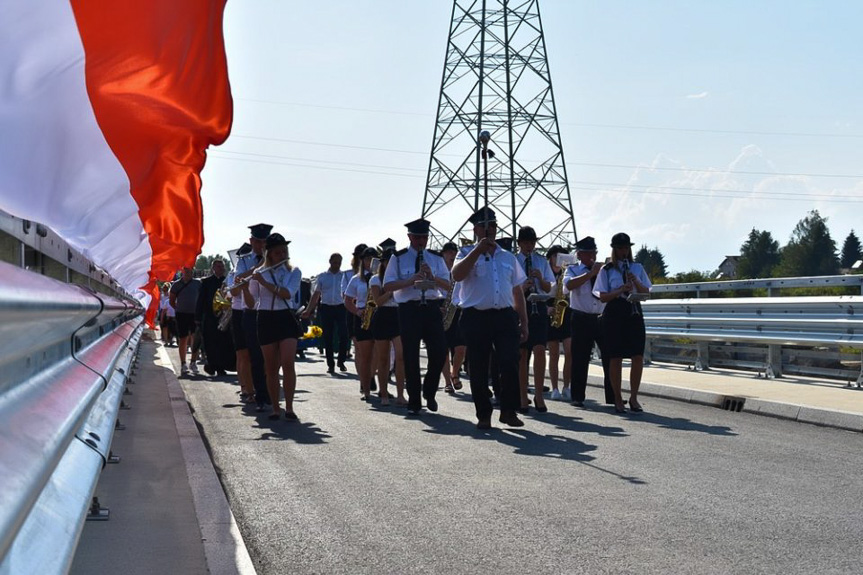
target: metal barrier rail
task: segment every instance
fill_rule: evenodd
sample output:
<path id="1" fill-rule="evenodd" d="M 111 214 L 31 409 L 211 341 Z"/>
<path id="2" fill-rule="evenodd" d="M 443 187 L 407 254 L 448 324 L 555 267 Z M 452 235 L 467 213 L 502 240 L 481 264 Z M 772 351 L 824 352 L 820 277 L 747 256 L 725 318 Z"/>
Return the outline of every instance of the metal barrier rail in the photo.
<path id="1" fill-rule="evenodd" d="M 142 330 L 142 309 L 134 303 L 95 293 L 84 287 L 67 284 L 0 262 L 0 459 L 0 573 L 62 573 L 68 570 L 99 474 L 108 457 L 116 415 Z"/>
<path id="2" fill-rule="evenodd" d="M 658 284 L 651 287 L 651 294 L 668 293 L 695 292 L 699 298 L 700 294 L 715 291 L 767 289 L 770 295 L 774 295 L 777 290 L 783 288 L 841 287 L 858 287 L 863 295 L 863 275 L 839 275 L 833 276 L 796 277 L 734 280 L 669 284 Z"/>
<path id="3" fill-rule="evenodd" d="M 781 346 L 823 345 L 837 347 L 849 347 L 863 351 L 863 296 L 837 296 L 833 297 L 807 297 L 652 300 L 642 304 L 648 338 L 680 338 L 700 341 L 743 342 L 768 345 L 768 357 L 764 367 L 769 375 L 781 375 Z M 705 367 L 710 364 L 706 346 L 698 346 L 699 363 Z M 863 370 L 857 382 L 863 384 Z"/>

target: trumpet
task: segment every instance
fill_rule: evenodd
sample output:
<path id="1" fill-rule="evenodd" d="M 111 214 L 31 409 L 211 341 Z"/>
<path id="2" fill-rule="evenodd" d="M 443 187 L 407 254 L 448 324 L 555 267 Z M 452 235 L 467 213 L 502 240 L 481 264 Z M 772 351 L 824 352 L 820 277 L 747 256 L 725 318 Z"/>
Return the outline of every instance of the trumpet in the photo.
<path id="1" fill-rule="evenodd" d="M 228 289 L 232 290 L 241 287 L 249 283 L 253 278 L 255 273 L 263 273 L 279 267 L 288 262 L 288 257 L 274 265 L 261 268 L 255 269 L 252 274 L 243 279 L 236 282 Z"/>

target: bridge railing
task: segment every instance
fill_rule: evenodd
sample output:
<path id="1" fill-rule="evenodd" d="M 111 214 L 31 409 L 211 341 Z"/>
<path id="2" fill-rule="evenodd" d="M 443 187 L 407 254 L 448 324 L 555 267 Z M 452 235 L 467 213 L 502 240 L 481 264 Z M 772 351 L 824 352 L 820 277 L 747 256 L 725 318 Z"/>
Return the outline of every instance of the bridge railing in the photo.
<path id="1" fill-rule="evenodd" d="M 643 310 L 648 338 L 647 359 L 655 361 L 674 361 L 691 364 L 695 369 L 706 369 L 713 365 L 755 369 L 770 377 L 779 377 L 784 371 L 841 378 L 856 379 L 858 386 L 863 384 L 863 368 L 858 367 L 856 374 L 849 369 L 816 367 L 809 374 L 802 364 L 793 365 L 797 358 L 843 354 L 860 362 L 863 348 L 863 296 L 814 296 L 798 297 L 655 299 L 644 303 Z M 678 353 L 670 355 L 667 350 L 675 348 Z M 664 289 L 672 286 L 656 286 Z"/>
<path id="2" fill-rule="evenodd" d="M 111 442 L 125 387 L 143 328 L 142 308 L 135 302 L 34 273 L 0 261 L 0 479 L 0 573 L 65 573 L 69 568 L 101 469 L 109 458 Z"/>

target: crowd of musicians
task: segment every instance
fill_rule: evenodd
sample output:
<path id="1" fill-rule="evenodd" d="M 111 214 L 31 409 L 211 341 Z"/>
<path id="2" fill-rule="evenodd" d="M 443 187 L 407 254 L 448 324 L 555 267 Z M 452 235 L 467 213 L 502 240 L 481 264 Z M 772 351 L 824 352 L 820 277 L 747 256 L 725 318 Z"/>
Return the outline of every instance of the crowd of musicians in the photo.
<path id="1" fill-rule="evenodd" d="M 518 414 L 547 412 L 544 391 L 548 366 L 551 398 L 584 407 L 589 365 L 595 346 L 601 351 L 605 400 L 618 413 L 643 411 L 638 396 L 646 331 L 640 305 L 652 286 L 642 266 L 633 260 L 629 235 L 617 233 L 610 240 L 611 256 L 601 263 L 594 237 L 584 237 L 574 245 L 575 257 L 563 246 L 551 246 L 544 255 L 537 252 L 537 235 L 531 226 L 520 227 L 513 247 L 511 238 L 498 238 L 495 212 L 486 206 L 470 216 L 474 237 L 459 246 L 449 242 L 438 251 L 427 248 L 430 222 L 422 218 L 406 224 L 408 245 L 399 251 L 391 238 L 376 246 L 356 245 L 347 272 L 340 254 L 331 254 L 328 269 L 315 276 L 307 306 L 301 306 L 301 271 L 290 264 L 287 239 L 267 224 L 250 225 L 251 237 L 239 252 L 235 269 L 225 277 L 224 262 L 214 261 L 212 275 L 202 281 L 192 278 L 190 269 L 166 289 L 161 319 L 173 315 L 183 375 L 195 369 L 195 354 L 187 364 L 188 348 L 199 328 L 206 357 L 205 368 L 210 375 L 237 370 L 241 397 L 273 420 L 298 420 L 292 404 L 297 383 L 295 364 L 304 324 L 312 321 L 321 328 L 328 373 L 344 372 L 352 348 L 361 399 L 371 401 L 375 391 L 381 405 L 405 406 L 409 415 L 438 410 L 437 394 L 442 378 L 447 394 L 463 390 L 460 375 L 465 368 L 479 429 L 491 429 L 494 404 L 499 408 L 498 420 L 507 427 L 523 426 Z M 630 359 L 628 407 L 621 392 L 623 358 Z M 229 316 L 213 311 L 213 298 L 230 302 Z M 389 382 L 394 374 L 396 397 L 390 397 Z M 529 396 L 531 360 L 533 364 L 533 399 Z M 419 356 L 423 343 L 427 358 L 424 369 Z"/>

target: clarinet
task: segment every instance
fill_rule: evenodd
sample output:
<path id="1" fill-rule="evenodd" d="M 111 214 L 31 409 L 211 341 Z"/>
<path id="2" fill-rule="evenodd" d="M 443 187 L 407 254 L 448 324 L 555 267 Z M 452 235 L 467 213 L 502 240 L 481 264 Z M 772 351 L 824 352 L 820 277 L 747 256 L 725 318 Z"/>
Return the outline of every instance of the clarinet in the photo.
<path id="1" fill-rule="evenodd" d="M 630 296 L 631 292 L 627 292 L 627 294 L 624 298 L 629 304 L 631 308 L 631 315 L 635 316 L 640 315 L 640 309 L 638 303 L 630 300 Z M 630 271 L 630 262 L 626 259 L 621 260 L 623 280 L 624 285 L 628 282 L 628 275 Z"/>
<path id="2" fill-rule="evenodd" d="M 532 269 L 532 260 L 531 253 L 525 253 L 525 271 L 529 281 L 533 284 L 534 293 L 538 293 L 536 289 L 535 280 L 530 277 Z M 536 301 L 531 301 L 531 315 L 536 315 L 538 312 L 537 305 Z"/>
<path id="3" fill-rule="evenodd" d="M 420 268 L 419 272 L 423 271 L 421 269 L 424 263 L 424 250 L 420 249 L 418 252 L 417 259 L 418 267 Z M 426 290 L 422 288 L 421 293 L 420 305 L 427 305 L 426 296 Z M 420 281 L 425 281 L 424 274 L 423 277 Z"/>

